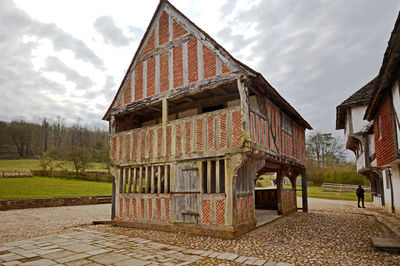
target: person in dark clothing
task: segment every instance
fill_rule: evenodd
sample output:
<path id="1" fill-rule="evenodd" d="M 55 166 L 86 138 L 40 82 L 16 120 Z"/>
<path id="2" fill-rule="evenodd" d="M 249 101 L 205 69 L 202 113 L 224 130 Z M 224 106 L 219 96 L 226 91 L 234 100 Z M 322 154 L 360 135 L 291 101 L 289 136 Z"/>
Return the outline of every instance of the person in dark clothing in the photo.
<path id="1" fill-rule="evenodd" d="M 357 188 L 356 194 L 358 198 L 358 208 L 361 208 L 360 205 L 360 200 L 362 200 L 362 208 L 364 208 L 365 208 L 364 203 L 364 194 L 365 192 L 361 185 L 358 185 L 358 190 Z"/>

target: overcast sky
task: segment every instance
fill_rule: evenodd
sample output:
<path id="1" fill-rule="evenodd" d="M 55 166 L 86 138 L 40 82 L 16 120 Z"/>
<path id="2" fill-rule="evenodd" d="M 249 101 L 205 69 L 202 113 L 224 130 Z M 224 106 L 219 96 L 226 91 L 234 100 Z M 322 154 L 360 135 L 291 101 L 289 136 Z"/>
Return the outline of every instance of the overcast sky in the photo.
<path id="1" fill-rule="evenodd" d="M 357 90 L 376 76 L 400 7 L 399 0 L 334 0 L 287 0 L 265 0 L 261 1 L 239 0 L 226 1 L 204 0 L 200 1 L 170 0 L 176 7 L 223 46 L 235 57 L 262 74 L 278 92 L 292 104 L 314 129 L 326 132 L 333 132 L 335 127 L 335 107 Z M 0 120 L 9 120 L 22 117 L 36 122 L 43 117 L 53 117 L 60 116 L 70 123 L 80 117 L 83 123 L 103 123 L 101 119 L 116 92 L 157 5 L 159 0 L 102 1 L 60 0 L 0 0 Z"/>

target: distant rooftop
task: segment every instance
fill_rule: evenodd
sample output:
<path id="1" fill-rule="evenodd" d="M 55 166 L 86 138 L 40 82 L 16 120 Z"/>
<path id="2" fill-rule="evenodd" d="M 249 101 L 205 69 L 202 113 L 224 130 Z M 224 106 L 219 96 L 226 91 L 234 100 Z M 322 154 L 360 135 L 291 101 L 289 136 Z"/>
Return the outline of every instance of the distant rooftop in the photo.
<path id="1" fill-rule="evenodd" d="M 377 77 L 376 77 L 368 83 L 336 107 L 337 108 L 336 123 L 336 129 L 344 129 L 346 110 L 346 108 L 355 105 L 367 105 L 369 102 L 371 98 L 374 91 L 377 79 Z"/>

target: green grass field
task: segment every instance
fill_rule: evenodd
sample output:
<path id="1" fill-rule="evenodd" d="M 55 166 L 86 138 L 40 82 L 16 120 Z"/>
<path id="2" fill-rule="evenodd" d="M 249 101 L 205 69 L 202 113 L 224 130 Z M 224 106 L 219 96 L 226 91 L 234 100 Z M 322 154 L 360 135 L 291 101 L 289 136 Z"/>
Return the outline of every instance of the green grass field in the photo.
<path id="1" fill-rule="evenodd" d="M 29 178 L 0 178 L 0 199 L 36 198 L 63 197 L 88 196 L 105 195 L 112 195 L 112 183 L 87 181 L 72 179 L 65 179 L 41 177 L 35 177 L 37 176 Z"/>
<path id="2" fill-rule="evenodd" d="M 22 171 L 37 170 L 41 170 L 40 164 L 38 159 L 19 159 L 15 160 L 0 160 L 0 171 Z M 104 164 L 105 163 L 102 163 L 92 162 L 87 170 L 88 171 L 102 171 L 106 172 L 107 170 Z M 68 161 L 56 161 L 60 163 L 61 163 L 61 168 L 54 169 L 57 170 L 62 170 L 75 171 L 75 169 L 72 162 Z"/>
<path id="3" fill-rule="evenodd" d="M 307 193 L 308 197 L 327 199 L 340 200 L 348 200 L 357 201 L 357 197 L 355 191 L 353 192 L 334 192 L 322 191 L 322 187 L 318 186 L 308 186 L 307 189 Z M 370 202 L 372 201 L 371 194 L 370 194 L 365 193 L 365 200 L 366 202 Z M 297 191 L 297 196 L 301 196 L 302 195 L 302 191 Z M 301 186 L 297 186 L 297 190 L 301 189 Z M 285 188 L 291 188 L 291 186 L 285 186 Z"/>

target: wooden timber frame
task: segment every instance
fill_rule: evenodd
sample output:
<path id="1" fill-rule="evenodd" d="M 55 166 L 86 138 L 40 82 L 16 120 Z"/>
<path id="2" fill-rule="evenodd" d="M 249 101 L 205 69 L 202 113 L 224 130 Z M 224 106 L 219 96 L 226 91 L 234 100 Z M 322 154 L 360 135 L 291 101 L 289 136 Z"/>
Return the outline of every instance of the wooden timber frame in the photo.
<path id="1" fill-rule="evenodd" d="M 303 202 L 303 211 L 307 211 L 305 156 L 305 129 L 312 129 L 309 125 L 278 93 L 261 75 L 235 59 L 204 32 L 182 14 L 167 1 L 162 0 L 159 5 L 136 53 L 118 92 L 103 119 L 108 120 L 110 125 L 111 171 L 114 178 L 113 192 L 112 218 L 118 225 L 167 230 L 176 230 L 225 237 L 235 237 L 256 227 L 255 207 L 260 204 L 255 197 L 255 181 L 261 175 L 268 172 L 277 172 L 277 187 L 274 191 L 275 202 L 271 206 L 283 215 L 297 211 L 296 190 L 296 177 L 302 174 Z M 283 189 L 282 182 L 283 177 L 288 177 L 292 184 L 292 189 Z"/>

